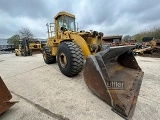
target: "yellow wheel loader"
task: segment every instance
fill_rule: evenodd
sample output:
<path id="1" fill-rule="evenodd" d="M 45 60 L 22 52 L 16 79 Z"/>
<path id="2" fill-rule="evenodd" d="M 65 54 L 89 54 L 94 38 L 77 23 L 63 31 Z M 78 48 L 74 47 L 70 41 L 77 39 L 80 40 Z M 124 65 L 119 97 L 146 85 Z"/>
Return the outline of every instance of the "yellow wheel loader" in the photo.
<path id="1" fill-rule="evenodd" d="M 75 16 L 66 12 L 59 12 L 55 17 L 55 23 L 53 24 L 54 23 L 47 24 L 48 30 L 48 39 L 45 47 L 44 48 L 43 54 L 44 60 L 47 64 L 54 63 L 56 62 L 56 58 L 57 56 L 57 61 L 60 69 L 63 74 L 69 77 L 77 75 L 82 70 L 84 62 L 84 58 L 88 57 L 88 55 L 94 54 L 101 50 L 102 48 L 102 43 L 101 38 L 103 35 L 103 33 L 95 31 L 88 32 L 82 31 L 78 32 L 76 31 L 75 20 Z M 54 26 L 54 30 L 53 28 Z"/>
<path id="2" fill-rule="evenodd" d="M 27 38 L 23 38 L 25 39 L 19 40 L 19 48 L 17 49 L 15 49 L 15 55 L 18 56 L 31 56 L 32 55 L 32 51 L 30 50 L 29 43 L 29 39 Z"/>
<path id="3" fill-rule="evenodd" d="M 30 38 L 24 38 L 21 40 L 19 40 L 19 48 L 17 49 L 15 49 L 15 55 L 18 56 L 31 56 L 33 54 L 41 53 L 42 49 L 41 44 L 39 41 L 32 40 L 32 41 L 28 39 Z"/>
<path id="4" fill-rule="evenodd" d="M 31 40 L 33 41 L 29 41 L 29 48 L 32 52 L 32 54 L 34 54 L 41 53 L 42 49 L 41 42 L 37 40 Z"/>
<path id="5" fill-rule="evenodd" d="M 87 85 L 91 91 L 103 100 L 107 102 L 113 109 L 116 112 L 122 116 L 127 119 L 131 118 L 133 114 L 141 84 L 143 75 L 143 73 L 141 69 L 138 65 L 133 55 L 132 51 L 133 47 L 121 47 L 109 49 L 105 49 L 102 45 L 102 39 L 103 33 L 95 31 L 82 31 L 78 32 L 76 29 L 75 16 L 69 13 L 65 12 L 59 12 L 54 18 L 54 23 L 47 24 L 48 32 L 48 37 L 46 45 L 43 49 L 43 56 L 45 63 L 49 64 L 57 62 L 61 72 L 65 75 L 69 77 L 75 76 L 82 70 L 84 65 L 84 78 Z M 86 59 L 85 66 L 84 63 L 85 58 Z"/>

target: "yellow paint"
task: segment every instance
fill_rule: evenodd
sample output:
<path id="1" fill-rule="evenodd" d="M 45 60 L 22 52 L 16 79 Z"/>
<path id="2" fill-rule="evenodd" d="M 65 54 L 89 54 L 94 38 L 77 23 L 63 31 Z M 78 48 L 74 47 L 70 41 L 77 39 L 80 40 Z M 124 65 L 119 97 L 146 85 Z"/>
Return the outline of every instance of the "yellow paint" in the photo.
<path id="1" fill-rule="evenodd" d="M 86 42 L 80 35 L 74 34 L 70 34 L 70 38 L 73 39 L 74 39 L 74 41 L 81 49 L 83 53 L 85 58 L 89 55 L 91 54 L 91 53 Z"/>
<path id="2" fill-rule="evenodd" d="M 21 51 L 19 49 L 15 49 L 15 54 L 19 56 L 21 56 Z"/>
<path id="3" fill-rule="evenodd" d="M 68 16 L 69 16 L 73 18 L 75 18 L 75 15 L 68 13 L 64 11 L 60 12 L 53 18 L 55 19 L 57 19 L 61 16 L 65 16 L 63 15 Z"/>
<path id="4" fill-rule="evenodd" d="M 55 47 L 52 47 L 52 55 L 55 56 L 56 56 L 58 47 L 58 43 Z"/>
<path id="5" fill-rule="evenodd" d="M 61 42 L 66 41 L 71 41 L 76 43 L 81 49 L 83 53 L 84 57 L 85 58 L 89 56 L 87 55 L 94 54 L 99 50 L 97 50 L 102 43 L 101 39 L 101 35 L 95 36 L 94 37 L 93 33 L 83 32 L 70 31 L 68 30 L 64 31 L 60 30 L 58 21 L 59 19 L 63 20 L 59 23 L 64 24 L 64 17 L 67 16 L 68 16 L 74 19 L 75 21 L 75 16 L 69 13 L 65 12 L 59 12 L 54 18 L 54 23 L 55 21 L 54 26 L 55 24 L 54 29 L 55 36 L 52 37 L 52 36 L 48 38 L 47 43 L 46 45 L 51 48 L 52 54 L 52 55 L 56 56 L 58 47 Z"/>
<path id="6" fill-rule="evenodd" d="M 156 39 L 154 37 L 150 42 L 150 43 L 152 47 L 158 45 L 156 43 Z"/>

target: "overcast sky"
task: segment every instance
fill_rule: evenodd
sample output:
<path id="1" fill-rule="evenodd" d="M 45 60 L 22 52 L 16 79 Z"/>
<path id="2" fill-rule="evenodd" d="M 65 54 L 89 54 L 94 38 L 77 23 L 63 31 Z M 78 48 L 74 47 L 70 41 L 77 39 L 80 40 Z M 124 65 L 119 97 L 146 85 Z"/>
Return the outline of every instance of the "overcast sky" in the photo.
<path id="1" fill-rule="evenodd" d="M 93 30 L 100 31 L 104 33 L 104 35 L 114 35 L 118 34 L 125 35 L 133 35 L 143 30 L 151 28 L 155 26 L 160 25 L 160 0 L 0 0 L 0 38 L 7 38 L 17 33 L 17 31 L 24 27 L 30 29 L 34 36 L 40 38 L 47 38 L 46 27 L 46 23 L 52 22 L 55 15 L 60 11 L 65 11 L 74 14 L 79 25 L 79 30 Z"/>

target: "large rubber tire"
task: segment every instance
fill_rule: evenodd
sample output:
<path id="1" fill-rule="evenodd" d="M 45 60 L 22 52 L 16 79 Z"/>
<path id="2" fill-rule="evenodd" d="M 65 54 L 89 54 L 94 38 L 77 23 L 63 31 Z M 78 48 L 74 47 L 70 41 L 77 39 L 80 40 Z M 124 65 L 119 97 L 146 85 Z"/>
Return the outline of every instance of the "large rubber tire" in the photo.
<path id="1" fill-rule="evenodd" d="M 49 47 L 45 46 L 43 48 L 43 58 L 46 64 L 51 64 L 56 62 L 56 56 L 52 56 L 50 51 Z"/>
<path id="2" fill-rule="evenodd" d="M 83 54 L 81 49 L 77 44 L 73 42 L 67 41 L 68 42 L 64 42 L 60 43 L 59 47 L 58 48 L 57 59 L 58 65 L 60 69 L 61 72 L 65 75 L 69 77 L 72 77 L 76 75 L 80 72 L 81 72 L 84 64 L 84 59 Z M 64 55 L 66 58 L 67 63 L 65 67 L 62 64 L 61 59 L 61 55 Z"/>

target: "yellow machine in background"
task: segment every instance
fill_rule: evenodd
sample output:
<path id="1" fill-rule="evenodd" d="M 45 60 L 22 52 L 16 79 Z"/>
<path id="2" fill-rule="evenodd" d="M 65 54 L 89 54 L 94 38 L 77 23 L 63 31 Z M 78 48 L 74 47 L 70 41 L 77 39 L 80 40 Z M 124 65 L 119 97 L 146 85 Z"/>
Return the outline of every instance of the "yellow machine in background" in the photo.
<path id="1" fill-rule="evenodd" d="M 27 38 L 23 38 L 22 40 L 19 40 L 19 48 L 17 49 L 15 49 L 15 55 L 18 56 L 31 56 L 33 54 L 40 53 L 42 49 L 41 50 L 42 46 L 41 48 L 41 43 L 38 41 L 32 41 Z"/>
<path id="2" fill-rule="evenodd" d="M 40 53 L 42 49 L 42 47 L 40 41 L 36 40 L 31 40 L 33 41 L 29 41 L 29 48 L 32 52 L 32 54 Z"/>
<path id="3" fill-rule="evenodd" d="M 157 45 L 156 40 L 154 37 L 150 42 L 151 47 L 153 47 Z"/>
<path id="4" fill-rule="evenodd" d="M 29 39 L 28 38 L 24 38 L 21 40 L 19 40 L 19 45 L 18 49 L 15 49 L 15 55 L 18 56 L 31 56 L 32 54 L 32 52 L 29 47 Z"/>
<path id="5" fill-rule="evenodd" d="M 44 47 L 43 58 L 44 56 L 44 61 L 48 64 L 56 62 L 56 55 L 57 57 L 57 61 L 60 69 L 63 74 L 67 76 L 74 76 L 76 75 L 82 70 L 84 62 L 84 58 L 88 57 L 88 55 L 94 54 L 98 52 L 102 49 L 102 43 L 101 38 L 103 35 L 103 33 L 102 32 L 92 31 L 89 32 L 81 31 L 80 32 L 76 31 L 75 20 L 75 16 L 69 13 L 65 12 L 59 12 L 55 17 L 54 19 L 55 23 L 53 24 L 54 23 L 47 24 L 48 30 L 48 38 L 46 46 Z M 54 26 L 54 30 L 53 28 Z"/>

